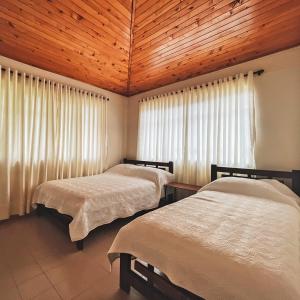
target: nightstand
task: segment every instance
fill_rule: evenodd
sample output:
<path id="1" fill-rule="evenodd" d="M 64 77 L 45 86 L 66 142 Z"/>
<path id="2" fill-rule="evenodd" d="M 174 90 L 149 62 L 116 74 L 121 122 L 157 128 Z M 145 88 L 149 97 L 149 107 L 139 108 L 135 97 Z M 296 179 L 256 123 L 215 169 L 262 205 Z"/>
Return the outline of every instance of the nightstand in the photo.
<path id="1" fill-rule="evenodd" d="M 174 182 L 172 182 L 165 185 L 165 196 L 167 200 L 168 198 L 167 199 L 168 193 L 168 189 L 171 188 L 172 188 L 174 192 L 172 196 L 172 201 L 170 202 L 174 202 L 180 200 L 177 196 L 177 190 L 182 190 L 187 191 L 189 195 L 188 196 L 196 193 L 202 186 L 193 185 L 182 183 Z"/>

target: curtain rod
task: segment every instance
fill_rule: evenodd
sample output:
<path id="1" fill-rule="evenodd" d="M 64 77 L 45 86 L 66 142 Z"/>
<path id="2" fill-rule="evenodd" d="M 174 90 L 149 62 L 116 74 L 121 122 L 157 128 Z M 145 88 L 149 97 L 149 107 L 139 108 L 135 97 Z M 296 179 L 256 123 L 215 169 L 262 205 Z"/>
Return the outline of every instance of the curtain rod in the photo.
<path id="1" fill-rule="evenodd" d="M 255 76 L 259 76 L 264 73 L 264 69 L 260 69 L 258 70 L 253 72 L 254 77 Z M 164 93 L 166 94 L 170 93 L 171 94 L 177 94 L 181 92 L 182 93 L 185 91 L 183 90 L 179 90 L 174 92 L 170 92 Z M 160 94 L 161 95 L 151 96 L 149 98 L 153 97 L 151 98 L 157 98 L 161 96 L 162 95 L 164 94 Z M 202 88 L 202 86 L 209 86 L 209 84 L 207 83 L 203 84 L 202 85 L 201 83 L 200 88 Z M 138 101 L 139 102 L 147 101 L 147 99 L 143 99 Z M 248 77 L 248 73 L 247 73 L 243 75 L 245 76 L 243 77 Z M 236 78 L 235 76 L 231 79 L 235 80 Z M 211 85 L 214 85 L 214 82 L 211 82 Z M 189 87 L 189 88 L 191 91 L 193 87 Z M 195 89 L 199 88 L 197 87 L 197 86 L 193 88 Z"/>
<path id="2" fill-rule="evenodd" d="M 72 89 L 76 90 L 77 89 L 80 91 L 87 92 L 85 93 L 90 93 L 96 97 L 97 98 L 103 97 L 106 101 L 109 101 L 109 97 L 106 97 L 98 94 L 94 92 L 92 92 L 82 89 L 78 88 L 66 84 L 62 84 L 61 82 L 61 86 L 64 87 L 68 86 Z M 7 71 L 7 68 L 3 67 L 1 67 L 2 72 L 3 71 Z M 21 76 L 22 74 L 22 72 L 17 71 L 18 76 Z M 26 78 L 30 78 L 30 76 L 24 72 L 26 74 L 25 76 Z M 53 82 L 53 84 L 55 87 L 58 83 L 57 82 Z M 36 80 L 37 78 L 37 76 L 33 76 L 33 80 Z M 9 71 L 11 72 L 9 73 L 14 74 L 14 71 L 12 70 Z M 42 82 L 42 79 L 39 79 L 39 82 Z M 48 80 L 49 82 L 49 79 L 45 79 Z"/>

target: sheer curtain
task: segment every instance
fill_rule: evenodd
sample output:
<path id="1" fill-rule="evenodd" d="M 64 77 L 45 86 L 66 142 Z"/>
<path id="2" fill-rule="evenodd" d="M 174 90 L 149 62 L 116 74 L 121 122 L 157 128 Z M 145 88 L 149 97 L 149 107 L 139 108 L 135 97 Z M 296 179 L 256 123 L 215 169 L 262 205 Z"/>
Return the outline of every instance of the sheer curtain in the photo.
<path id="1" fill-rule="evenodd" d="M 0 69 L 0 187 L 0 219 L 8 218 L 12 213 L 21 215 L 30 211 L 32 194 L 35 187 L 42 182 L 49 180 L 96 174 L 102 172 L 107 150 L 106 106 L 107 101 L 103 97 L 87 92 L 49 81 L 43 78 L 34 78 L 25 74 L 18 75 L 18 72 L 8 69 L 4 71 Z"/>
<path id="2" fill-rule="evenodd" d="M 210 164 L 215 163 L 221 165 L 243 167 L 254 167 L 255 163 L 254 158 L 255 127 L 254 120 L 254 99 L 253 72 L 249 72 L 247 78 L 242 74 L 215 81 L 206 85 L 187 88 L 182 91 L 144 99 L 140 102 L 139 113 L 138 158 L 145 160 L 174 161 L 177 180 L 187 183 L 202 185 L 210 181 Z"/>

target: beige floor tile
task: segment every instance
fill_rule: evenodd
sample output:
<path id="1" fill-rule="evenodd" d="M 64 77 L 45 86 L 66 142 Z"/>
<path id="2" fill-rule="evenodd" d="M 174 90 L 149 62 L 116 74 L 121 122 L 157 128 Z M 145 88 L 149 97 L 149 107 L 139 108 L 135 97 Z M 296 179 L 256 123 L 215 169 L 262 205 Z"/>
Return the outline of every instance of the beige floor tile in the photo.
<path id="1" fill-rule="evenodd" d="M 104 286 L 100 285 L 98 286 L 94 286 L 91 288 L 85 291 L 73 299 L 76 300 L 109 300 L 107 299 L 123 300 L 130 299 L 128 295 L 122 291 L 117 289 L 118 288 L 113 289 L 113 290 Z"/>
<path id="2" fill-rule="evenodd" d="M 35 263 L 35 261 L 33 257 L 30 253 L 31 252 L 24 251 L 21 249 L 19 249 L 19 253 L 16 249 L 14 249 L 8 254 L 7 252 L 6 255 L 5 253 L 8 266 L 12 268 L 13 269 L 18 269 Z"/>
<path id="3" fill-rule="evenodd" d="M 10 274 L 8 274 L 7 277 L 1 279 L 0 282 L 0 291 L 8 290 L 12 288 L 16 287 L 16 286 L 15 282 Z"/>
<path id="4" fill-rule="evenodd" d="M 91 273 L 91 269 L 93 268 L 93 265 L 90 259 L 82 252 L 78 252 L 71 257 L 67 258 L 63 264 L 58 266 L 59 267 L 52 268 L 46 271 L 46 274 L 53 284 L 56 284 L 66 280 L 71 280 L 69 279 L 77 278 L 79 274 L 82 276 L 85 274 L 87 274 Z M 99 271 L 101 268 L 99 264 L 99 266 Z"/>
<path id="5" fill-rule="evenodd" d="M 67 281 L 62 282 L 54 287 L 57 289 L 59 296 L 60 294 L 61 299 L 66 300 L 72 299 L 81 293 L 86 290 L 91 286 L 86 283 L 87 282 L 77 281 L 71 281 L 67 280 Z"/>
<path id="6" fill-rule="evenodd" d="M 0 300 L 20 300 L 33 299 L 38 300 L 79 299 L 94 300 L 145 300 L 142 296 L 133 289 L 129 296 L 119 289 L 119 263 L 118 259 L 113 265 L 112 273 L 106 255 L 117 232 L 126 222 L 122 221 L 107 225 L 92 233 L 85 242 L 85 247 L 83 251 L 77 251 L 75 245 L 71 243 L 69 237 L 53 224 L 53 220 L 32 215 L 13 219 L 0 224 Z"/>
<path id="7" fill-rule="evenodd" d="M 57 291 L 53 288 L 51 288 L 47 290 L 46 291 L 41 293 L 37 296 L 32 299 L 34 300 L 59 300 L 62 298 L 58 295 Z"/>
<path id="8" fill-rule="evenodd" d="M 11 274 L 11 270 L 8 266 L 8 265 L 3 262 L 0 262 L 0 282 L 3 279 L 7 278 L 8 274 Z M 1 256 L 1 252 L 0 254 Z"/>
<path id="9" fill-rule="evenodd" d="M 54 285 L 62 299 L 67 300 L 72 299 L 76 296 L 78 295 L 92 286 L 93 282 L 87 280 L 83 280 L 85 279 L 80 277 L 76 278 L 75 277 L 64 281 L 56 285 Z"/>
<path id="10" fill-rule="evenodd" d="M 21 298 L 19 294 L 18 289 L 16 287 L 12 287 L 12 288 L 1 290 L 1 294 L 0 299 L 7 300 L 21 300 Z"/>
<path id="11" fill-rule="evenodd" d="M 75 276 L 71 276 L 66 280 L 59 283 L 55 285 L 60 295 L 64 299 L 71 299 L 79 294 L 84 291 L 90 288 L 94 283 L 106 281 L 106 278 L 110 277 L 110 274 L 104 270 L 99 266 L 95 265 L 89 265 L 88 269 L 84 267 L 82 271 L 77 273 Z"/>
<path id="12" fill-rule="evenodd" d="M 34 277 L 42 273 L 42 269 L 40 267 L 37 263 L 31 263 L 33 264 L 26 265 L 20 268 L 14 268 L 12 271 L 13 276 L 17 284 L 18 285 L 25 281 Z"/>
<path id="13" fill-rule="evenodd" d="M 74 300 L 147 300 L 143 296 L 133 289 L 132 288 L 129 294 L 127 294 L 123 291 L 119 289 L 118 285 L 111 281 L 110 282 L 104 281 L 105 282 L 100 282 L 94 285 L 90 288 L 86 290 L 74 298 Z"/>
<path id="14" fill-rule="evenodd" d="M 114 264 L 111 272 L 108 272 L 108 276 L 103 277 L 87 290 L 82 293 L 74 298 L 77 300 L 123 300 L 144 300 L 146 299 L 132 288 L 129 295 L 119 289 L 119 259 Z"/>
<path id="15" fill-rule="evenodd" d="M 52 252 L 50 255 L 50 251 L 49 254 L 47 256 L 37 257 L 36 260 L 40 266 L 43 271 L 47 271 L 49 270 L 57 267 L 64 264 L 68 258 L 68 255 L 64 255 L 58 252 Z"/>
<path id="16" fill-rule="evenodd" d="M 77 251 L 76 247 L 69 240 L 67 236 L 64 236 L 65 239 L 63 243 L 57 241 L 55 246 L 51 245 L 48 245 L 44 244 L 44 245 L 31 250 L 33 257 L 37 260 L 51 255 L 58 254 L 61 256 L 66 256 L 73 253 L 76 253 Z"/>
<path id="17" fill-rule="evenodd" d="M 38 242 L 33 243 L 30 247 L 30 250 L 34 258 L 39 258 L 51 255 L 54 252 L 60 251 L 58 252 L 64 255 L 68 255 L 70 253 L 76 252 L 76 248 L 74 244 L 70 240 L 68 236 L 66 235 L 61 236 L 61 232 L 57 232 L 60 231 L 56 228 L 53 228 L 51 233 L 45 233 L 52 238 L 47 240 L 42 239 Z"/>
<path id="18" fill-rule="evenodd" d="M 18 286 L 21 295 L 23 300 L 31 299 L 52 287 L 51 284 L 48 279 L 44 274 L 42 274 L 35 277 L 24 282 Z"/>
<path id="19" fill-rule="evenodd" d="M 6 242 L 3 240 L 4 241 L 0 240 L 0 246 L 1 244 L 0 249 L 0 267 L 3 266 L 7 266 L 7 261 L 4 253 L 2 249 L 2 245 Z M 1 229 L 1 224 L 0 227 Z M 0 270 L 1 272 L 1 268 Z"/>
<path id="20" fill-rule="evenodd" d="M 35 251 L 33 255 L 35 259 L 43 270 L 46 271 L 63 264 L 79 254 L 81 253 L 76 249 L 74 245 L 72 245 L 71 249 L 68 250 L 63 247 L 60 244 L 59 247 L 53 248 L 49 248 L 46 252 L 45 248 L 42 252 Z"/>

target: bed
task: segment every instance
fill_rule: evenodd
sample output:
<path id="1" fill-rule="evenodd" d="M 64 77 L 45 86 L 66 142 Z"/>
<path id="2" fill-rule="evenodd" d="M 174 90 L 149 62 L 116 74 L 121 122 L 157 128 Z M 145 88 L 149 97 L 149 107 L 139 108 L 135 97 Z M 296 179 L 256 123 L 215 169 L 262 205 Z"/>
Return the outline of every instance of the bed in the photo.
<path id="1" fill-rule="evenodd" d="M 120 256 L 120 286 L 127 294 L 132 286 L 150 299 L 225 299 L 300 299 L 300 197 L 300 171 L 287 172 L 218 167 L 212 164 L 211 173 L 212 182 L 201 189 L 197 194 L 147 214 L 136 219 L 122 228 L 117 235 L 108 253 L 108 257 L 111 263 Z M 291 190 L 284 184 L 274 178 L 281 180 L 290 185 Z"/>
<path id="2" fill-rule="evenodd" d="M 33 197 L 33 205 L 37 207 L 38 214 L 48 213 L 55 217 L 68 227 L 71 240 L 76 243 L 78 249 L 83 250 L 83 241 L 91 231 L 100 226 L 110 223 L 116 219 L 130 217 L 137 213 L 154 209 L 158 207 L 163 194 L 164 185 L 173 180 L 173 163 L 155 162 L 132 160 L 124 159 L 124 163 L 117 165 L 98 175 L 49 181 L 38 186 L 35 190 Z"/>

